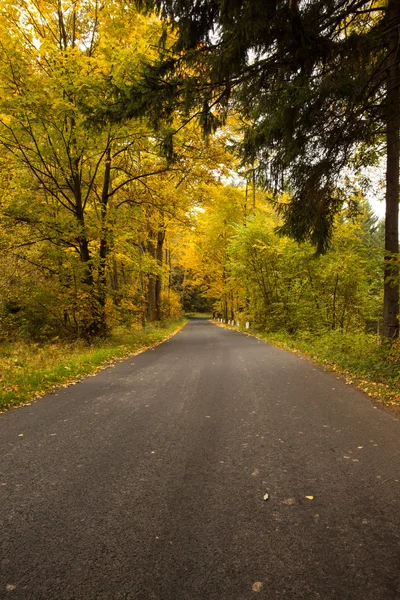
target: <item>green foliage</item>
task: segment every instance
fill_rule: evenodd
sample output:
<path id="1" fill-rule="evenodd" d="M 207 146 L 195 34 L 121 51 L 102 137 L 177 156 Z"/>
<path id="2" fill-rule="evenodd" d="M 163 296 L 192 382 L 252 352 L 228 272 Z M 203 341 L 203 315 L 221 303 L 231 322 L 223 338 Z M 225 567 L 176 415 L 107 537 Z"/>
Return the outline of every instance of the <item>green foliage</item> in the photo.
<path id="1" fill-rule="evenodd" d="M 300 244 L 293 240 L 277 235 L 281 219 L 265 201 L 259 197 L 257 213 L 246 218 L 245 204 L 246 197 L 243 191 L 222 189 L 219 193 L 214 192 L 204 211 L 197 216 L 197 227 L 190 234 L 186 256 L 189 283 L 203 291 L 205 296 L 214 300 L 214 310 L 225 319 L 249 320 L 257 327 L 271 331 L 285 330 L 290 333 L 304 330 L 316 333 L 336 329 L 354 331 L 375 326 L 381 316 L 383 252 L 375 235 L 374 221 L 366 203 L 364 211 L 350 220 L 344 213 L 338 216 L 331 249 L 322 256 L 316 256 L 312 244 L 306 243 Z"/>

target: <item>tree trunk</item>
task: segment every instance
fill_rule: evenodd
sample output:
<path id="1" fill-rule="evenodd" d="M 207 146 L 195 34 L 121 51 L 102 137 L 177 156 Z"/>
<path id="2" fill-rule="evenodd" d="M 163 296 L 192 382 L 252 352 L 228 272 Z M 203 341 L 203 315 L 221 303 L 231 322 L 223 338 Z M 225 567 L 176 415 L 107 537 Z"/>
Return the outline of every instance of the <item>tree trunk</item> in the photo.
<path id="1" fill-rule="evenodd" d="M 235 317 L 235 313 L 234 296 L 233 291 L 231 291 L 230 296 L 231 303 L 230 312 L 231 321 L 234 321 Z"/>
<path id="2" fill-rule="evenodd" d="M 72 175 L 74 188 L 75 212 L 76 219 L 80 230 L 77 240 L 79 247 L 80 259 L 84 266 L 85 267 L 83 281 L 89 288 L 93 287 L 94 280 L 93 275 L 93 269 L 89 247 L 89 243 L 87 238 L 85 225 L 84 208 L 82 198 L 81 180 L 79 172 L 79 159 L 75 159 L 73 163 Z"/>
<path id="3" fill-rule="evenodd" d="M 161 296 L 162 292 L 162 279 L 161 270 L 163 263 L 163 246 L 165 238 L 165 230 L 162 226 L 157 233 L 156 259 L 161 272 L 157 272 L 155 283 L 155 315 L 157 320 L 160 321 L 162 316 Z"/>
<path id="4" fill-rule="evenodd" d="M 227 301 L 226 294 L 224 294 L 223 299 L 223 317 L 224 323 L 227 323 L 228 319 L 228 305 Z"/>
<path id="5" fill-rule="evenodd" d="M 107 286 L 106 275 L 106 266 L 109 249 L 108 237 L 107 216 L 108 209 L 109 191 L 111 179 L 111 153 L 110 148 L 107 151 L 101 201 L 101 236 L 99 248 L 99 301 L 101 306 L 105 306 L 106 298 L 106 290 Z"/>
<path id="6" fill-rule="evenodd" d="M 152 321 L 156 320 L 156 275 L 150 274 L 149 276 L 147 290 L 147 320 Z M 155 247 L 153 241 L 150 239 L 147 244 L 147 252 L 155 259 Z"/>
<path id="7" fill-rule="evenodd" d="M 399 337 L 399 323 L 398 319 L 399 307 L 399 267 L 393 264 L 393 258 L 398 256 L 399 250 L 399 229 L 398 225 L 399 213 L 399 169 L 400 147 L 399 139 L 400 129 L 400 57 L 399 43 L 400 5 L 399 0 L 389 0 L 387 11 L 387 23 L 389 31 L 388 38 L 388 66 L 386 111 L 387 128 L 386 132 L 387 142 L 386 200 L 385 239 L 385 248 L 386 254 L 384 294 L 384 317 L 382 335 L 392 339 Z"/>
<path id="8" fill-rule="evenodd" d="M 83 280 L 86 285 L 90 288 L 92 288 L 94 282 L 92 269 L 91 258 L 88 241 L 85 234 L 80 234 L 77 241 L 78 241 L 79 249 L 80 259 L 84 266 L 84 273 Z"/>
<path id="9" fill-rule="evenodd" d="M 139 242 L 138 246 L 139 250 L 139 273 L 140 295 L 140 318 L 142 327 L 144 328 L 146 324 L 147 310 L 147 303 L 145 283 L 144 279 L 143 266 L 143 256 L 146 251 L 144 243 Z"/>
<path id="10" fill-rule="evenodd" d="M 170 317 L 171 315 L 171 299 L 172 277 L 172 271 L 171 254 L 171 250 L 167 248 L 165 251 L 165 264 L 167 265 L 168 269 L 168 312 L 167 316 Z"/>

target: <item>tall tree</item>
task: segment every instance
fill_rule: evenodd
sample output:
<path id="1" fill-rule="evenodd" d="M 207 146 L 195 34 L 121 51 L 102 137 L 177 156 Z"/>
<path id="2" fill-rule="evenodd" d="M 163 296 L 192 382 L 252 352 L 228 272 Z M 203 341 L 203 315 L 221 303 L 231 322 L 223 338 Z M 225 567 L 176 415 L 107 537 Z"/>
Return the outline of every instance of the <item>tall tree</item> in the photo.
<path id="1" fill-rule="evenodd" d="M 229 101 L 247 116 L 250 126 L 245 133 L 243 156 L 251 164 L 258 163 L 258 178 L 278 189 L 290 185 L 291 201 L 280 208 L 284 219 L 282 231 L 300 241 L 310 239 L 321 253 L 325 251 L 331 238 L 335 214 L 340 210 L 347 195 L 340 189 L 342 171 L 352 160 L 354 169 L 373 163 L 382 140 L 386 138 L 387 162 L 386 270 L 384 335 L 393 338 L 398 335 L 399 279 L 393 258 L 398 254 L 399 150 L 399 41 L 400 5 L 398 0 L 317 0 L 310 2 L 299 0 L 209 0 L 194 3 L 189 0 L 144 0 L 138 4 L 157 9 L 178 31 L 174 56 L 167 47 L 164 61 L 159 66 L 151 65 L 147 75 L 147 85 L 164 92 L 164 102 L 158 107 L 148 98 L 147 109 L 164 118 L 177 106 L 183 114 L 190 108 L 199 112 L 205 131 L 211 132 L 224 117 Z"/>
<path id="2" fill-rule="evenodd" d="M 400 130 L 400 3 L 395 0 L 389 0 L 387 10 L 387 46 L 388 50 L 387 61 L 386 101 L 385 112 L 387 148 L 386 193 L 385 242 L 387 268 L 387 274 L 384 291 L 384 334 L 388 337 L 397 337 L 399 333 L 399 323 L 398 319 L 399 307 L 399 267 L 397 262 L 399 251 L 399 190 Z"/>
<path id="3" fill-rule="evenodd" d="M 154 45 L 160 30 L 158 20 L 145 18 L 133 8 L 109 2 L 104 7 L 96 0 L 69 3 L 53 0 L 39 2 L 2 0 L 0 16 L 1 43 L 0 48 L 0 142 L 3 164 L 7 161 L 8 173 L 2 172 L 1 208 L 3 221 L 6 226 L 12 223 L 29 238 L 18 244 L 9 235 L 3 242 L 3 248 L 13 253 L 18 247 L 34 244 L 42 245 L 41 264 L 48 274 L 52 270 L 64 292 L 65 324 L 73 323 L 74 332 L 87 337 L 104 332 L 106 327 L 107 295 L 110 278 L 110 259 L 115 241 L 115 224 L 128 199 L 132 206 L 150 205 L 154 202 L 147 192 L 146 181 L 170 170 L 158 149 L 159 141 L 150 124 L 133 121 L 124 124 L 94 123 L 87 117 L 106 99 L 108 82 L 112 77 L 121 82 L 143 58 L 157 52 Z M 54 247 L 57 260 L 50 268 L 44 255 L 54 256 Z"/>

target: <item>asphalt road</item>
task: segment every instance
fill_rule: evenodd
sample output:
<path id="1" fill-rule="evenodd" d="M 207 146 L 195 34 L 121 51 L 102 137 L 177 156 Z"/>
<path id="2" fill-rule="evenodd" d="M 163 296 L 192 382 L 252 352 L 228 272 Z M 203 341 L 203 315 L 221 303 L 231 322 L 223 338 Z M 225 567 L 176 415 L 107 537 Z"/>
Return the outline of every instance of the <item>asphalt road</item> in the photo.
<path id="1" fill-rule="evenodd" d="M 177 335 L 161 345 L 34 404 L 0 415 L 0 530 L 1 564 L 0 597 L 22 600 L 132 599 L 137 600 L 232 600 L 259 599 L 387 600 L 400 598 L 400 422 L 373 407 L 366 396 L 310 363 L 245 335 L 219 328 L 203 320 L 193 320 Z"/>

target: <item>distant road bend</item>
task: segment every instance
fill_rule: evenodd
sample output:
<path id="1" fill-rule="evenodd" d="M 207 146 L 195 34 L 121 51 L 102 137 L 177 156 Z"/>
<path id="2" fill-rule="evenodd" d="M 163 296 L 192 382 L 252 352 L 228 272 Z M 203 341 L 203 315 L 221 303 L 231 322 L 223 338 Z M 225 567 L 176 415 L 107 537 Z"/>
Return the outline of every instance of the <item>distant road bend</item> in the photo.
<path id="1" fill-rule="evenodd" d="M 1 568 L 0 597 L 24 600 L 237 600 L 263 599 L 382 600 L 400 599 L 400 423 L 371 405 L 366 396 L 310 363 L 243 334 L 220 328 L 197 318 L 169 341 L 29 406 L 0 415 L 0 558 Z"/>

